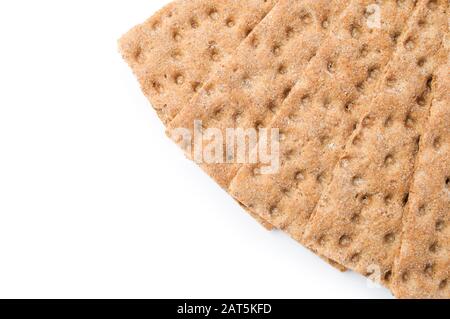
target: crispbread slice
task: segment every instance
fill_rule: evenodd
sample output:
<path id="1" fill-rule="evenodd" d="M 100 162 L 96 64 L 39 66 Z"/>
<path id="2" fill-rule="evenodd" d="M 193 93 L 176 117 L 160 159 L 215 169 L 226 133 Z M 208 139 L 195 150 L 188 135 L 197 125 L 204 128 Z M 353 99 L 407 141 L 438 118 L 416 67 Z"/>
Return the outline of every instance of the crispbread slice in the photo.
<path id="1" fill-rule="evenodd" d="M 209 80 L 194 99 L 179 114 L 169 125 L 168 133 L 170 137 L 173 131 L 179 128 L 187 128 L 194 136 L 194 121 L 202 121 L 203 128 L 213 128 L 222 130 L 223 136 L 227 136 L 224 129 L 238 127 L 246 129 L 268 125 L 309 62 L 315 55 L 327 37 L 331 25 L 337 20 L 339 13 L 345 8 L 349 1 L 345 0 L 300 0 L 296 1 L 280 0 L 264 21 L 257 26 L 252 33 L 241 45 L 225 67 Z M 227 189 L 239 166 L 235 164 L 201 164 L 202 168 L 206 170 L 223 188 Z M 188 150 L 191 145 L 180 145 Z"/>
<path id="2" fill-rule="evenodd" d="M 397 46 L 396 42 L 415 6 L 413 1 L 384 1 L 373 7 L 373 1 L 354 1 L 345 11 L 333 34 L 312 61 L 304 75 L 287 100 L 271 126 L 280 128 L 282 165 L 278 174 L 270 175 L 256 175 L 254 165 L 249 165 L 241 169 L 231 185 L 231 194 L 241 202 L 277 227 L 284 229 L 293 237 L 301 242 L 303 232 L 324 187 L 329 183 L 334 166 L 346 142 L 356 127 L 356 123 L 366 111 L 373 94 L 377 92 L 377 83 Z"/>
<path id="3" fill-rule="evenodd" d="M 120 49 L 124 58 L 129 64 L 139 80 L 143 91 L 148 98 L 162 120 L 166 124 L 187 104 L 207 79 L 209 74 L 224 61 L 231 54 L 273 7 L 278 0 L 178 0 L 169 4 L 144 23 L 132 29 L 119 41 Z"/>
<path id="4" fill-rule="evenodd" d="M 220 69 L 203 87 L 198 94 L 169 125 L 168 131 L 169 137 L 173 130 L 179 128 L 187 128 L 193 133 L 195 120 L 203 120 L 203 127 L 211 127 L 224 129 L 232 127 L 253 127 L 269 123 L 283 101 L 289 94 L 291 89 L 309 61 L 313 58 L 329 33 L 331 27 L 348 4 L 350 0 L 300 0 L 294 1 L 280 0 L 264 21 L 258 25 L 249 37 L 240 46 L 224 68 Z M 237 171 L 238 165 L 229 164 L 221 165 L 201 165 L 225 190 Z M 345 269 L 334 262 L 328 261 L 333 265 L 343 271 Z"/>
<path id="5" fill-rule="evenodd" d="M 409 207 L 403 219 L 403 234 L 401 250 L 394 269 L 394 275 L 393 293 L 400 298 L 439 298 L 450 299 L 450 286 L 449 282 L 450 270 L 450 230 L 449 225 L 450 217 L 450 64 L 447 56 L 447 63 L 442 65 L 435 76 L 436 80 L 429 122 L 427 126 L 429 129 L 421 140 L 420 150 L 413 185 L 410 192 Z M 447 50 L 450 50 L 450 42 L 447 38 Z"/>
<path id="6" fill-rule="evenodd" d="M 409 189 L 419 146 L 419 142 L 425 131 L 432 97 L 435 93 L 433 87 L 436 69 L 448 56 L 448 52 L 441 50 L 444 34 L 448 33 L 448 0 L 419 0 L 416 11 L 409 22 L 406 34 L 400 40 L 400 45 L 387 70 L 382 79 L 380 91 L 368 107 L 368 113 L 363 117 L 335 168 L 333 180 L 323 193 L 316 210 L 307 228 L 304 239 L 308 246 L 320 253 L 337 261 L 342 264 L 387 286 L 391 284 L 394 259 L 399 250 L 402 230 L 402 217 L 409 200 Z"/>
<path id="7" fill-rule="evenodd" d="M 144 23 L 132 29 L 119 41 L 120 49 L 124 58 L 128 63 L 137 77 L 144 92 L 157 112 L 163 123 L 167 124 L 192 98 L 199 90 L 210 74 L 220 67 L 252 30 L 266 15 L 272 8 L 278 0 L 218 0 L 214 1 L 198 0 L 178 0 L 169 4 Z M 274 227 L 257 215 L 249 212 L 256 219 L 266 228 L 270 230 Z"/>

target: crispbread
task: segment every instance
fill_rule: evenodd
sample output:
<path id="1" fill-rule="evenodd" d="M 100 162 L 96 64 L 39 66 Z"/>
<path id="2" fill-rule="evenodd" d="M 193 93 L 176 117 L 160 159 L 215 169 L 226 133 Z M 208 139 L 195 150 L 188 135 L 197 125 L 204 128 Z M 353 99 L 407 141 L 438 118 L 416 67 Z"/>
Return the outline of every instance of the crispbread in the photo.
<path id="1" fill-rule="evenodd" d="M 278 175 L 267 176 L 259 174 L 259 165 L 222 164 L 202 165 L 205 170 L 238 200 L 239 204 L 268 228 L 280 227 L 313 250 L 349 267 L 388 285 L 399 298 L 450 298 L 448 282 L 450 234 L 447 227 L 450 209 L 450 142 L 449 119 L 448 5 L 448 0 L 373 0 L 295 1 L 281 0 L 260 26 L 244 28 L 243 37 L 236 37 L 232 30 L 237 25 L 234 14 L 241 14 L 242 1 L 179 1 L 169 5 L 144 24 L 135 28 L 120 41 L 124 56 L 138 77 L 143 89 L 165 124 L 174 118 L 182 107 L 187 106 L 170 125 L 168 130 L 183 127 L 193 130 L 194 120 L 202 120 L 204 128 L 242 127 L 246 128 L 271 127 L 281 128 L 282 167 Z M 256 0 L 251 0 L 251 10 L 260 12 Z M 269 12 L 277 1 L 272 0 L 261 16 Z M 255 18 L 245 12 L 245 24 Z"/>
<path id="2" fill-rule="evenodd" d="M 450 299 L 450 286 L 449 282 L 450 270 L 450 229 L 448 225 L 450 221 L 450 104 L 450 64 L 447 56 L 447 63 L 442 65 L 435 76 L 436 80 L 430 118 L 427 126 L 428 130 L 421 140 L 420 152 L 418 158 L 414 180 L 410 193 L 409 207 L 403 219 L 403 236 L 400 254 L 395 264 L 394 270 L 393 293 L 400 298 L 441 298 Z M 447 38 L 448 47 L 450 43 Z"/>
<path id="3" fill-rule="evenodd" d="M 414 1 L 385 1 L 374 7 L 372 1 L 356 0 L 345 11 L 332 35 L 311 62 L 304 75 L 287 100 L 271 126 L 280 128 L 282 138 L 281 147 L 282 165 L 278 174 L 270 175 L 262 175 L 254 174 L 254 165 L 248 165 L 241 169 L 229 188 L 233 196 L 277 227 L 284 229 L 293 237 L 301 242 L 304 229 L 314 209 L 323 188 L 329 183 L 334 166 L 347 140 L 361 116 L 366 112 L 368 103 L 376 91 L 378 80 L 396 47 L 396 40 L 414 8 Z M 378 26 L 374 18 L 378 14 L 381 18 Z"/>
<path id="4" fill-rule="evenodd" d="M 119 41 L 120 49 L 124 58 L 137 76 L 143 90 L 165 125 L 186 105 L 199 90 L 208 77 L 216 68 L 220 68 L 226 59 L 250 33 L 253 28 L 261 21 L 272 8 L 278 0 L 223 0 L 219 1 L 179 0 L 169 4 L 144 23 L 132 29 Z M 257 215 L 249 212 L 256 219 L 266 228 L 270 230 L 274 227 Z"/>
<path id="5" fill-rule="evenodd" d="M 203 120 L 203 126 L 224 129 L 232 127 L 252 127 L 268 124 L 282 103 L 287 97 L 306 66 L 320 48 L 340 14 L 348 4 L 350 0 L 280 0 L 264 21 L 257 26 L 249 37 L 240 46 L 224 68 L 219 69 L 215 75 L 206 83 L 199 93 L 168 126 L 168 136 L 174 129 L 186 128 L 193 132 L 194 121 Z M 225 190 L 240 167 L 236 164 L 219 164 L 209 165 L 201 165 Z M 329 260 L 332 265 L 343 271 L 346 269 Z M 252 216 L 257 216 L 247 207 Z"/>
<path id="6" fill-rule="evenodd" d="M 337 19 L 338 15 L 348 4 L 348 0 L 300 0 L 296 1 L 280 0 L 264 21 L 257 26 L 249 37 L 242 43 L 225 68 L 220 69 L 207 83 L 193 100 L 178 115 L 169 125 L 168 135 L 171 135 L 172 131 L 179 128 L 185 128 L 194 133 L 194 121 L 202 121 L 203 127 L 221 129 L 226 136 L 225 129 L 234 127 L 249 128 L 268 125 L 309 62 L 315 55 L 327 36 L 330 27 Z M 234 164 L 203 164 L 201 166 L 226 190 L 240 165 Z"/>
<path id="7" fill-rule="evenodd" d="M 368 113 L 363 117 L 335 168 L 332 182 L 323 193 L 306 231 L 304 239 L 308 246 L 320 253 L 337 261 L 347 267 L 389 286 L 391 284 L 394 259 L 399 250 L 402 230 L 402 217 L 409 200 L 409 190 L 420 140 L 425 131 L 432 97 L 434 93 L 433 87 L 436 69 L 449 54 L 441 50 L 444 34 L 448 33 L 448 0 L 419 0 L 415 13 L 409 21 L 406 34 L 401 38 L 399 47 L 382 79 L 380 91 L 368 107 Z"/>
<path id="8" fill-rule="evenodd" d="M 148 98 L 163 122 L 168 123 L 192 98 L 215 68 L 220 66 L 248 35 L 251 31 L 266 15 L 278 0 L 179 0 L 171 3 L 157 13 L 143 24 L 132 29 L 119 42 L 123 57 L 127 61 L 139 80 L 143 91 Z"/>

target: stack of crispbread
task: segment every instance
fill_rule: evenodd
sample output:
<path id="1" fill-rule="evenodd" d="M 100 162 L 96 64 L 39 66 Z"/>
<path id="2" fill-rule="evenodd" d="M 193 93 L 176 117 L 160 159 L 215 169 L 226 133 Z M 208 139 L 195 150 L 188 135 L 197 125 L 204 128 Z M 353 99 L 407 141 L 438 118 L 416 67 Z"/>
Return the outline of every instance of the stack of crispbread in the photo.
<path id="1" fill-rule="evenodd" d="M 444 0 L 179 0 L 168 5 L 144 23 L 134 28 L 120 40 L 120 50 L 140 82 L 143 91 L 167 128 L 168 135 L 246 210 L 268 229 L 278 228 L 340 269 L 354 270 L 386 286 L 399 298 L 450 298 L 450 227 L 450 154 L 449 1 Z M 255 147 L 244 154 L 244 160 L 235 152 L 240 147 L 229 143 L 230 132 L 243 132 L 244 146 L 255 140 Z M 261 147 L 278 154 L 276 170 L 265 171 L 261 160 L 251 161 L 262 156 Z M 273 133 L 270 139 L 250 132 Z M 206 152 L 212 160 L 200 160 Z"/>

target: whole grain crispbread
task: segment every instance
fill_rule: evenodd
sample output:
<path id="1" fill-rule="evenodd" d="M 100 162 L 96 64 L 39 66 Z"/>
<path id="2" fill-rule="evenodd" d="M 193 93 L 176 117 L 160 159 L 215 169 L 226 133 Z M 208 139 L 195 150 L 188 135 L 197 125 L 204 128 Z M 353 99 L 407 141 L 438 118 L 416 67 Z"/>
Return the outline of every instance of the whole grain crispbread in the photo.
<path id="1" fill-rule="evenodd" d="M 435 74 L 435 84 L 430 115 L 426 132 L 421 140 L 419 156 L 417 161 L 413 184 L 410 191 L 409 206 L 403 218 L 403 232 L 401 250 L 394 267 L 393 292 L 399 298 L 434 298 L 450 299 L 450 230 L 448 226 L 450 221 L 450 99 L 450 63 L 447 56 L 447 63 L 443 64 Z M 447 45 L 450 44 L 447 38 Z"/>
<path id="2" fill-rule="evenodd" d="M 450 232 L 448 226 L 450 210 L 450 123 L 449 0 L 176 0 L 124 36 L 119 42 L 121 53 L 137 77 L 143 90 L 167 128 L 167 134 L 246 210 L 267 229 L 280 228 L 340 270 L 352 269 L 388 287 L 400 298 L 450 298 L 449 274 L 450 270 Z M 225 161 L 204 162 L 194 156 L 197 140 L 180 140 L 178 128 L 189 135 L 203 134 L 206 129 L 225 138 L 228 129 L 264 129 L 273 128 L 280 131 L 280 166 L 278 171 L 266 176 L 261 169 L 264 163 L 241 163 L 224 139 L 218 155 Z M 201 141 L 201 154 L 210 147 L 215 135 Z M 251 157 L 259 152 L 257 148 L 247 153 Z"/>
<path id="3" fill-rule="evenodd" d="M 363 117 L 348 143 L 335 169 L 331 184 L 326 188 L 308 225 L 304 240 L 310 248 L 342 264 L 387 286 L 392 284 L 394 260 L 400 248 L 403 213 L 407 211 L 410 195 L 409 191 L 421 139 L 428 128 L 428 117 L 432 100 L 435 93 L 436 70 L 448 58 L 448 52 L 442 49 L 444 36 L 448 31 L 448 0 L 418 0 L 417 9 L 408 24 L 406 33 L 399 40 L 400 45 L 382 79 L 380 91 L 368 106 L 368 113 Z"/>
<path id="4" fill-rule="evenodd" d="M 275 226 L 286 230 L 293 237 L 301 242 L 305 227 L 320 197 L 322 191 L 330 181 L 333 169 L 348 139 L 362 115 L 366 112 L 373 95 L 377 93 L 378 83 L 397 46 L 397 40 L 415 7 L 414 1 L 384 1 L 374 8 L 371 1 L 353 1 L 344 12 L 333 33 L 310 64 L 271 125 L 281 130 L 281 168 L 277 174 L 269 175 L 255 174 L 255 165 L 248 165 L 242 168 L 231 184 L 231 194 L 253 211 L 266 219 Z M 381 20 L 373 22 L 373 15 L 378 15 Z"/>

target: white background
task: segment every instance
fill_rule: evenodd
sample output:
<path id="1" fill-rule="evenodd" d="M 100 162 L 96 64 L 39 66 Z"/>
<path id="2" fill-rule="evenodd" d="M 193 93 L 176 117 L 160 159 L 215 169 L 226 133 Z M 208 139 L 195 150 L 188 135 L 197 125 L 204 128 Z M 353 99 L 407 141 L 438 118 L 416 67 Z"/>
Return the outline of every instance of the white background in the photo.
<path id="1" fill-rule="evenodd" d="M 194 164 L 185 159 L 182 153 L 165 136 L 163 127 L 145 99 L 129 69 L 117 52 L 117 39 L 134 25 L 143 21 L 168 1 L 142 0 L 120 0 L 34 1 L 0 1 L 0 297 L 7 298 L 342 298 L 391 298 L 387 290 L 370 288 L 364 278 L 352 273 L 341 274 L 282 233 L 267 232 L 246 214 Z"/>

